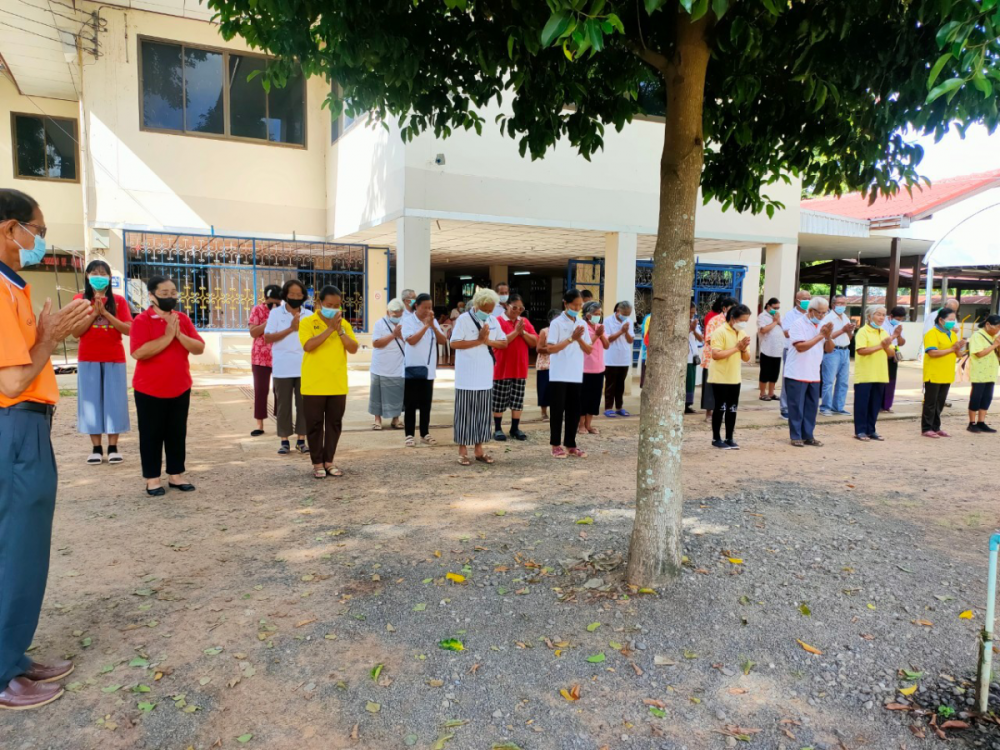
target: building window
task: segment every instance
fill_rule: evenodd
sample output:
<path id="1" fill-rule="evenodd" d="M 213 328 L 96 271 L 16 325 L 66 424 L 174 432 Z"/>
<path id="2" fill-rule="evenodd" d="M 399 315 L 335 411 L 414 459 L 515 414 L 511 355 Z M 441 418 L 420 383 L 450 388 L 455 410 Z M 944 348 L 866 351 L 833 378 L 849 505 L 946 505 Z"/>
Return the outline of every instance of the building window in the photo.
<path id="1" fill-rule="evenodd" d="M 345 100 L 342 112 L 340 116 L 332 119 L 332 137 L 331 142 L 336 142 L 340 137 L 346 133 L 351 126 L 358 118 L 349 115 L 346 110 L 351 100 Z M 337 83 L 333 82 L 331 85 L 331 91 L 334 96 L 338 97 L 342 97 L 342 91 Z"/>
<path id="2" fill-rule="evenodd" d="M 289 79 L 284 87 L 265 90 L 260 75 L 266 68 L 267 60 L 263 57 L 150 40 L 140 39 L 140 73 L 142 125 L 143 129 L 305 146 L 305 81 L 301 72 Z M 247 78 L 255 73 L 253 81 Z"/>
<path id="3" fill-rule="evenodd" d="M 12 128 L 15 176 L 21 178 L 70 181 L 78 181 L 76 120 L 71 119 L 12 113 Z"/>

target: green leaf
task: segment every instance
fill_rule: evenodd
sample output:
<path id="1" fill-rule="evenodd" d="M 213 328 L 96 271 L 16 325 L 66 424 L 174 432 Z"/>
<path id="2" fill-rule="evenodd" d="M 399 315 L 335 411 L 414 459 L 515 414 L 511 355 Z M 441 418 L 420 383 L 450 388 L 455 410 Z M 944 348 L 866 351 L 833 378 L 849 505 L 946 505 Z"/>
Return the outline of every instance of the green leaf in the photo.
<path id="1" fill-rule="evenodd" d="M 618 33 L 624 34 L 624 26 L 622 22 L 616 14 L 612 13 L 606 16 L 606 20 L 611 24 Z"/>
<path id="2" fill-rule="evenodd" d="M 664 4 L 665 0 L 644 0 L 644 3 L 647 14 L 651 14 L 658 9 Z"/>
<path id="3" fill-rule="evenodd" d="M 933 86 L 938 77 L 947 63 L 953 57 L 949 51 L 940 56 L 931 69 L 929 75 L 927 85 L 929 91 Z"/>
<path id="4" fill-rule="evenodd" d="M 685 11 L 690 14 L 692 13 L 692 8 L 694 4 L 695 0 L 680 0 L 680 2 Z"/>
<path id="5" fill-rule="evenodd" d="M 594 523 L 594 519 L 589 516 L 585 517 L 574 522 L 578 525 L 591 525 Z"/>
<path id="6" fill-rule="evenodd" d="M 242 744 L 246 744 L 248 742 L 255 736 L 251 733 L 246 733 L 236 738 L 236 741 Z"/>
<path id="7" fill-rule="evenodd" d="M 951 78 L 940 84 L 930 91 L 925 102 L 929 104 L 942 96 L 950 93 L 956 91 L 964 85 L 965 81 L 961 78 Z"/>
<path id="8" fill-rule="evenodd" d="M 561 38 L 564 33 L 568 28 L 572 17 L 565 11 L 561 10 L 551 16 L 543 28 L 540 36 L 541 42 L 544 47 L 548 47 L 552 45 L 555 40 Z"/>
<path id="9" fill-rule="evenodd" d="M 371 670 L 370 675 L 372 680 L 377 682 L 378 679 L 384 667 L 384 664 L 379 663 Z"/>
<path id="10" fill-rule="evenodd" d="M 924 677 L 925 672 L 921 671 L 913 671 L 904 669 L 902 671 L 906 679 L 910 681 L 917 681 Z"/>
<path id="11" fill-rule="evenodd" d="M 603 33 L 600 27 L 600 23 L 593 19 L 588 19 L 585 26 L 590 44 L 595 52 L 600 52 L 603 48 Z"/>
<path id="12" fill-rule="evenodd" d="M 507 45 L 508 57 L 513 60 L 513 51 L 515 39 L 512 35 L 508 37 Z"/>
<path id="13" fill-rule="evenodd" d="M 223 647 L 210 647 L 212 648 L 205 649 L 203 653 L 210 655 L 217 655 L 223 651 Z"/>
<path id="14" fill-rule="evenodd" d="M 962 26 L 962 22 L 954 20 L 945 24 L 936 34 L 936 40 L 938 48 L 944 48 L 946 45 L 955 40 Z"/>
<path id="15" fill-rule="evenodd" d="M 413 611 L 420 612 L 421 612 L 425 611 L 427 607 L 426 603 L 419 603 L 414 606 Z"/>
<path id="16" fill-rule="evenodd" d="M 114 684 L 101 689 L 105 693 L 112 693 L 116 692 L 121 689 L 121 685 Z"/>
<path id="17" fill-rule="evenodd" d="M 761 0 L 763 4 L 772 15 L 776 16 L 780 16 L 780 11 L 775 4 L 774 0 Z"/>
<path id="18" fill-rule="evenodd" d="M 749 675 L 750 673 L 756 665 L 756 662 L 751 661 L 750 659 L 747 659 L 741 663 L 741 669 L 744 675 Z"/>
<path id="19" fill-rule="evenodd" d="M 139 710 L 145 713 L 151 712 L 155 708 L 156 704 L 151 702 L 138 702 L 137 706 Z"/>
<path id="20" fill-rule="evenodd" d="M 600 627 L 601 627 L 601 623 L 599 622 L 592 622 L 594 623 L 590 623 L 587 627 L 587 631 L 589 632 L 593 632 Z"/>
<path id="21" fill-rule="evenodd" d="M 806 603 L 801 603 L 798 609 L 803 616 L 811 616 L 811 610 Z"/>
<path id="22" fill-rule="evenodd" d="M 602 651 L 601 653 L 588 657 L 587 660 L 590 663 L 596 664 L 605 662 L 606 656 Z"/>
<path id="23" fill-rule="evenodd" d="M 624 646 L 620 643 L 612 641 L 608 643 L 609 647 L 617 651 L 620 651 L 623 647 Z"/>
<path id="24" fill-rule="evenodd" d="M 660 718 L 666 718 L 666 712 L 659 708 L 653 706 L 649 706 L 649 713 L 654 716 Z"/>
<path id="25" fill-rule="evenodd" d="M 729 0 L 712 0 L 712 10 L 718 19 L 722 18 L 728 10 L 729 6 Z"/>
<path id="26" fill-rule="evenodd" d="M 136 657 L 130 661 L 128 666 L 133 667 L 140 667 L 144 668 L 149 666 L 149 661 L 145 659 L 140 657 Z"/>
<path id="27" fill-rule="evenodd" d="M 465 650 L 464 644 L 460 640 L 452 638 L 453 639 L 444 639 L 438 643 L 440 649 L 458 652 Z"/>
<path id="28" fill-rule="evenodd" d="M 140 684 L 133 688 L 133 692 L 140 693 L 147 693 L 151 692 L 151 688 L 146 685 Z"/>
<path id="29" fill-rule="evenodd" d="M 82 648 L 86 649 L 92 645 L 92 637 L 87 637 L 82 639 L 80 643 Z"/>
<path id="30" fill-rule="evenodd" d="M 972 82 L 976 89 L 983 93 L 984 98 L 988 98 L 992 95 L 993 89 L 992 83 L 982 75 L 981 70 L 973 77 Z"/>
<path id="31" fill-rule="evenodd" d="M 589 15 L 593 17 L 599 16 L 603 10 L 606 4 L 606 0 L 594 0 L 591 6 L 590 10 Z"/>
<path id="32" fill-rule="evenodd" d="M 709 9 L 709 0 L 696 0 L 690 12 L 692 22 L 696 21 L 706 15 Z"/>

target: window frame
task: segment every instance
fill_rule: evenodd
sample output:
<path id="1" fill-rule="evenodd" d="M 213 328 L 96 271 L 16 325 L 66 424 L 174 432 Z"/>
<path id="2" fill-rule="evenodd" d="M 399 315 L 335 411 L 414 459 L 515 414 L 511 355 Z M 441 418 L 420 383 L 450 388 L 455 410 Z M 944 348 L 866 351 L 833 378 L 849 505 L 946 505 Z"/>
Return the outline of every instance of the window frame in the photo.
<path id="1" fill-rule="evenodd" d="M 291 143 L 231 135 L 230 131 L 231 121 L 229 70 L 230 55 L 255 58 L 269 61 L 273 58 L 266 55 L 200 44 L 188 44 L 180 41 L 144 35 L 137 35 L 138 94 L 139 120 L 140 131 L 162 134 L 186 136 L 203 139 L 272 146 L 302 150 L 308 150 L 309 135 L 307 77 L 302 75 L 303 98 L 302 107 L 303 129 L 303 144 Z M 224 132 L 221 134 L 147 126 L 145 122 L 143 101 L 144 97 L 144 86 L 142 44 L 148 43 L 178 46 L 181 50 L 181 69 L 182 99 L 181 120 L 186 126 L 186 113 L 185 49 L 190 48 L 222 55 Z M 269 119 L 270 91 L 265 98 L 265 120 Z"/>
<path id="2" fill-rule="evenodd" d="M 46 113 L 35 113 L 12 111 L 10 113 L 13 172 L 13 179 L 41 181 L 69 184 L 79 184 L 81 170 L 80 166 L 79 129 L 77 118 L 50 115 Z M 72 122 L 73 126 L 72 140 L 73 140 L 76 169 L 76 176 L 72 179 L 59 177 L 22 175 L 19 172 L 18 161 L 17 120 L 18 116 L 33 119 Z M 48 162 L 48 155 L 46 150 L 45 155 L 46 173 Z"/>
<path id="3" fill-rule="evenodd" d="M 351 122 L 345 125 L 347 117 L 346 111 L 344 109 L 335 121 L 331 117 L 331 145 L 336 144 L 360 122 L 362 118 L 367 116 L 367 113 L 360 114 L 353 118 Z M 331 92 L 343 100 L 343 90 L 339 83 L 335 81 L 331 83 Z M 337 133 L 334 138 L 334 125 L 337 129 Z M 332 91 L 334 86 L 338 91 Z"/>

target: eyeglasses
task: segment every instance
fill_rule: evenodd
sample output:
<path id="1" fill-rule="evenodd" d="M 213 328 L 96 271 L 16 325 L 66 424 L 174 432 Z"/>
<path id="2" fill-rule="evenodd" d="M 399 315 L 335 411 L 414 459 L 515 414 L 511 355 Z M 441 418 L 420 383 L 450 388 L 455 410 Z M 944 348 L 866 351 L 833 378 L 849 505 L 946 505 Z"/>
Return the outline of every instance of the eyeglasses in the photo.
<path id="1" fill-rule="evenodd" d="M 36 230 L 35 233 L 38 236 L 44 239 L 47 233 L 47 227 L 38 225 L 33 223 L 25 222 L 19 222 L 22 227 L 30 227 Z"/>

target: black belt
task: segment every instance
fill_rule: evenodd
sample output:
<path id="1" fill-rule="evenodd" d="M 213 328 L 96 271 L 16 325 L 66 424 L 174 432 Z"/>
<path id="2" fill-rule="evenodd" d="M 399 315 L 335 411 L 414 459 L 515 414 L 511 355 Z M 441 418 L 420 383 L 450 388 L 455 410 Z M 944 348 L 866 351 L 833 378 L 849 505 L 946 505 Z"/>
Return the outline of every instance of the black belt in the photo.
<path id="1" fill-rule="evenodd" d="M 55 406 L 51 404 L 40 403 L 38 402 L 25 401 L 16 403 L 8 407 L 3 407 L 7 410 L 22 410 L 42 414 L 51 420 L 55 411 Z"/>

